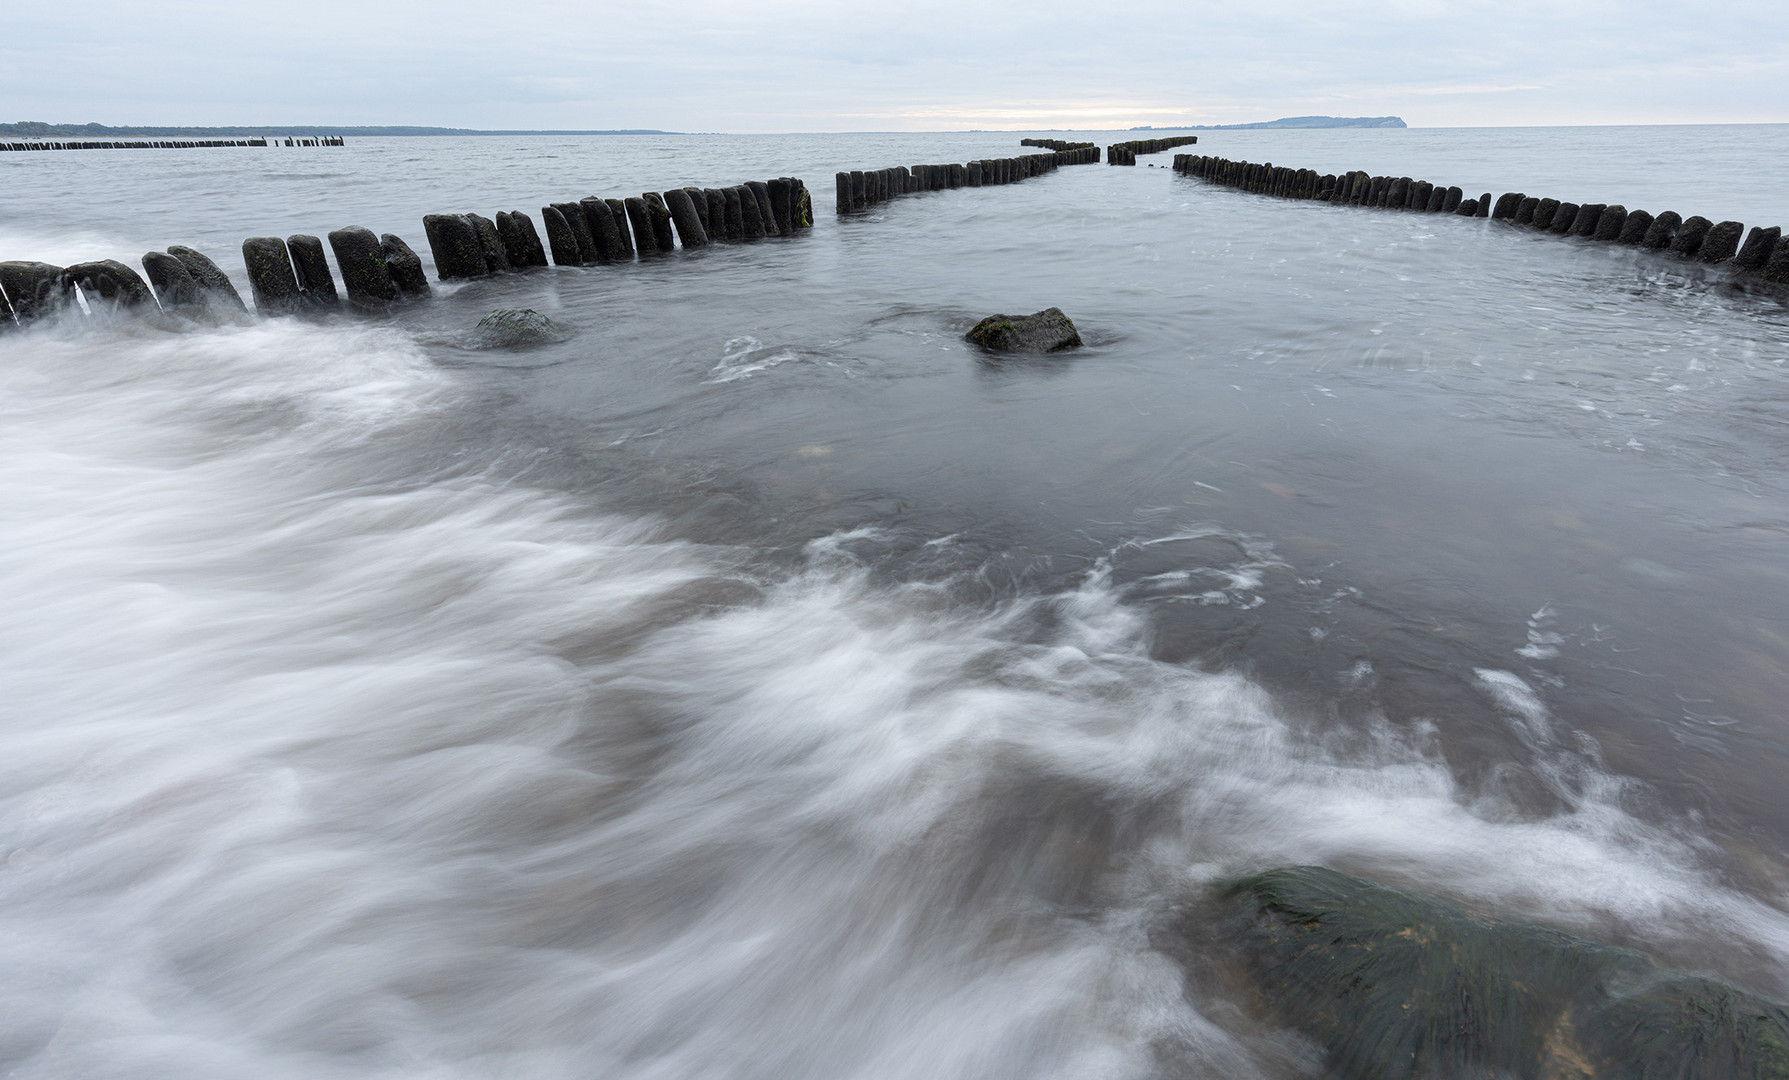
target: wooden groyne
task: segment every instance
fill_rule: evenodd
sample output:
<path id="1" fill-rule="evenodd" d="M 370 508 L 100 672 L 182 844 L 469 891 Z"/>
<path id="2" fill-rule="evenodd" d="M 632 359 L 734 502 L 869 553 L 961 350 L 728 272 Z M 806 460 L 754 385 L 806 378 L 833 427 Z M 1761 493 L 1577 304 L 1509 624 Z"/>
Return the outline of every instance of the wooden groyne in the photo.
<path id="1" fill-rule="evenodd" d="M 1132 141 L 1110 145 L 1107 149 L 1107 162 L 1111 165 L 1135 165 L 1137 155 L 1157 153 L 1181 146 L 1197 144 L 1198 139 L 1195 135 L 1160 139 Z"/>
<path id="2" fill-rule="evenodd" d="M 1089 145 L 1045 154 L 1033 154 L 1010 158 L 986 159 L 957 164 L 902 166 L 866 171 L 838 172 L 835 177 L 837 213 L 844 214 L 859 211 L 903 194 L 966 187 L 981 187 L 1014 183 L 1053 171 L 1061 166 L 1097 162 L 1099 148 Z"/>
<path id="3" fill-rule="evenodd" d="M 1092 142 L 1075 142 L 1052 139 L 1040 139 L 1026 138 L 1021 140 L 1019 145 L 1037 147 L 1054 151 L 1065 151 L 1089 148 L 1096 148 L 1096 144 Z"/>
<path id="4" fill-rule="evenodd" d="M 11 151 L 20 152 L 60 150 L 127 149 L 180 149 L 234 147 L 264 147 L 281 144 L 277 137 L 271 142 L 265 137 L 236 139 L 138 140 L 17 140 L 0 142 L 0 152 Z M 284 139 L 283 146 L 345 146 L 344 137 L 289 138 Z"/>
<path id="5" fill-rule="evenodd" d="M 523 211 L 500 211 L 493 219 L 474 213 L 428 214 L 422 222 L 441 281 L 466 280 L 549 265 L 549 243 L 553 264 L 577 266 L 607 264 L 712 244 L 794 235 L 813 227 L 812 196 L 801 179 L 786 177 L 717 189 L 676 188 L 623 199 L 589 197 L 542 208 L 547 243 Z M 146 278 L 116 259 L 61 266 L 37 262 L 0 262 L 0 331 L 79 309 L 76 292 L 91 310 L 159 311 L 215 323 L 245 317 L 248 309 L 227 275 L 202 253 L 177 245 L 142 256 Z M 264 315 L 327 314 L 347 309 L 378 310 L 433 294 L 420 256 L 400 237 L 351 226 L 328 233 L 327 242 L 343 281 L 339 291 L 321 238 L 307 234 L 248 238 L 241 246 L 256 311 Z"/>
<path id="6" fill-rule="evenodd" d="M 1739 273 L 1777 284 L 1789 284 L 1789 244 L 1783 241 L 1781 227 L 1746 227 L 1739 221 L 1714 222 L 1702 216 L 1685 217 L 1671 210 L 1656 215 L 1620 204 L 1579 204 L 1515 192 L 1466 198 L 1460 188 L 1407 177 L 1374 176 L 1361 170 L 1340 175 L 1184 153 L 1175 157 L 1173 167 L 1178 172 L 1253 193 L 1345 205 L 1484 218 L 1546 233 L 1662 251 L 1707 265 L 1728 265 Z"/>

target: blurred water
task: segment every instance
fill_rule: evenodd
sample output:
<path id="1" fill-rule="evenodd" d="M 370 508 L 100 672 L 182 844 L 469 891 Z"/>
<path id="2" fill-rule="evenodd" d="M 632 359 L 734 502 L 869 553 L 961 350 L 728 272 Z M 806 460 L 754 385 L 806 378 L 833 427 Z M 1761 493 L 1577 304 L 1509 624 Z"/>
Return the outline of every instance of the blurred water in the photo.
<path id="1" fill-rule="evenodd" d="M 85 320 L 0 338 L 0 702 L 0 1059 L 16 1077 L 932 1077 L 1281 1075 L 1288 1055 L 1208 973 L 1161 952 L 1163 932 L 1212 879 L 1286 862 L 1320 862 L 1644 948 L 1781 995 L 1789 950 L 1784 904 L 1785 464 L 1789 311 L 1673 260 L 1470 221 L 1268 201 L 1148 168 L 1073 167 L 1014 187 L 912 195 L 843 221 L 829 213 L 834 170 L 1015 154 L 1017 135 L 358 140 L 341 149 L 6 155 L 0 257 L 74 260 L 192 242 L 240 277 L 239 240 L 358 223 L 421 241 L 419 215 L 801 174 L 823 211 L 812 233 L 605 268 L 547 270 L 458 286 L 389 318 L 183 331 Z M 1209 153 L 1780 222 L 1786 128 L 1203 133 Z M 1058 358 L 991 361 L 959 340 L 976 317 L 1057 304 L 1077 319 L 1089 346 Z M 534 306 L 574 331 L 564 344 L 504 353 L 472 348 L 471 325 L 494 306 Z"/>

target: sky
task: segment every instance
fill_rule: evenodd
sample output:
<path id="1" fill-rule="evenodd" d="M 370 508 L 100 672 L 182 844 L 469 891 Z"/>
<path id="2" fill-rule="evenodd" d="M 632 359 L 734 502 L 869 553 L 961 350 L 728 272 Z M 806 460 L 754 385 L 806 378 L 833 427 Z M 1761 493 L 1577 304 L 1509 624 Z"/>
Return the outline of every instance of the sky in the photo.
<path id="1" fill-rule="evenodd" d="M 1789 122 L 1789 4 L 1781 0 L 1590 2 L 1583 0 L 1379 0 L 1344 2 L 1157 0 L 827 3 L 804 0 L 578 3 L 567 0 L 307 0 L 285 4 L 196 0 L 13 4 L 0 25 L 0 119 L 123 125 L 403 124 L 522 129 L 652 128 L 696 132 L 866 131 L 1154 127 L 1255 121 L 1291 115 L 1401 116 L 1413 126 Z"/>

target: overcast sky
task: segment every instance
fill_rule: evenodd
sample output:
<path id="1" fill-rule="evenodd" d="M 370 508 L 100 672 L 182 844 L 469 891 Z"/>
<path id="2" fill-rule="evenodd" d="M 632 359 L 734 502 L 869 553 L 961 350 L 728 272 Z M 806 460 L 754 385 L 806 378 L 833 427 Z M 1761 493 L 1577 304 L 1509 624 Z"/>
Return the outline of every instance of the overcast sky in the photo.
<path id="1" fill-rule="evenodd" d="M 1789 121 L 1789 4 L 1782 0 L 1667 2 L 1352 0 L 1326 3 L 1109 0 L 1105 2 L 811 2 L 807 0 L 581 3 L 564 0 L 353 0 L 216 3 L 205 0 L 85 0 L 81 4 L 16 3 L 0 21 L 0 119 L 119 124 L 415 124 L 486 128 L 636 128 L 736 132 L 1111 127 L 1240 122 L 1303 114 L 1400 115 L 1414 126 Z"/>

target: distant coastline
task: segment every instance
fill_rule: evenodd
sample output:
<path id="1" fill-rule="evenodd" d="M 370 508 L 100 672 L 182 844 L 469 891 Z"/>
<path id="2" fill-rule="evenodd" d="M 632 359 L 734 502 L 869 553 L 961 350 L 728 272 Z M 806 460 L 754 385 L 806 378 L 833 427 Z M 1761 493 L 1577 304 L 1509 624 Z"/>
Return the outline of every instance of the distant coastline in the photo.
<path id="1" fill-rule="evenodd" d="M 1400 129 L 1409 127 L 1402 118 L 1396 116 L 1364 117 L 1300 116 L 1253 123 L 1210 125 L 1189 125 L 1159 130 L 1229 130 L 1296 129 L 1371 128 Z M 1137 127 L 1129 130 L 1157 130 L 1152 127 Z"/>
<path id="2" fill-rule="evenodd" d="M 128 137 L 186 138 L 274 136 L 312 137 L 317 136 L 354 136 L 365 137 L 400 136 L 538 135 L 659 135 L 676 133 L 651 129 L 569 130 L 486 130 L 417 126 L 331 126 L 297 125 L 151 127 L 145 126 L 110 126 L 98 124 L 54 124 L 32 121 L 0 123 L 0 137 L 23 138 L 105 138 Z"/>

